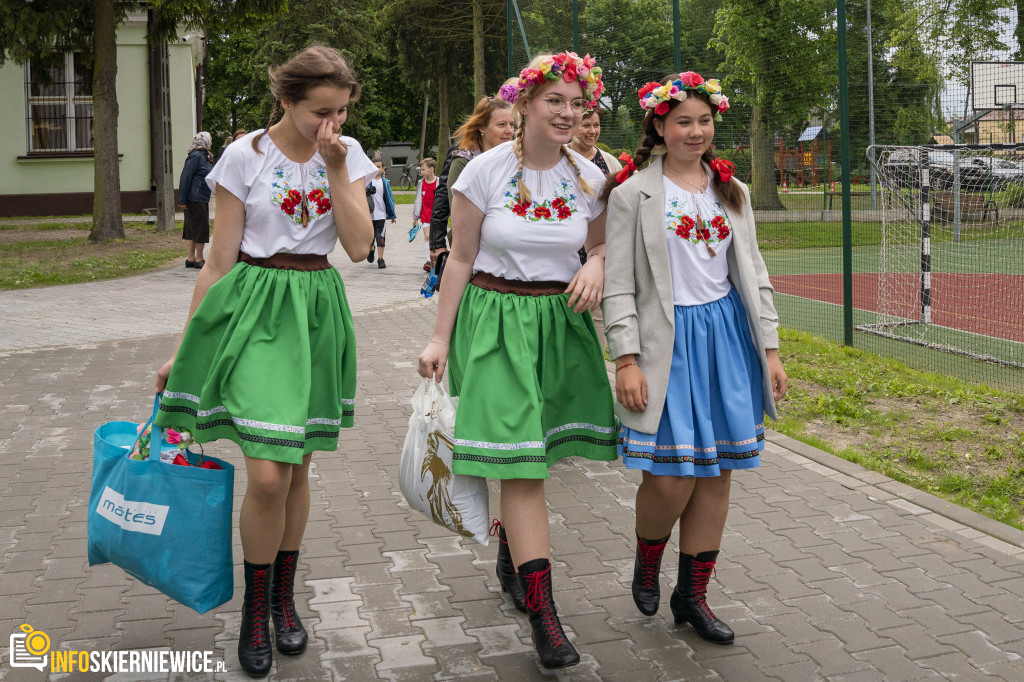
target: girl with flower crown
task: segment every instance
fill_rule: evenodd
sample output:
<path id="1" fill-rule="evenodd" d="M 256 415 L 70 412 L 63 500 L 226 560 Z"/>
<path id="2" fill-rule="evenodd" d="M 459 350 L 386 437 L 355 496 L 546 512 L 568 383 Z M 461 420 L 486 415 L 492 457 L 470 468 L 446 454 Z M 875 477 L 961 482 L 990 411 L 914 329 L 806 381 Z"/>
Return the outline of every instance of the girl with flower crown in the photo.
<path id="1" fill-rule="evenodd" d="M 587 311 L 600 303 L 603 288 L 605 203 L 599 197 L 604 173 L 568 147 L 585 109 L 597 102 L 602 86 L 601 71 L 589 56 L 581 58 L 570 52 L 535 57 L 516 82 L 502 86 L 501 97 L 512 103 L 518 124 L 515 139 L 487 151 L 470 161 L 453 187 L 453 249 L 448 260 L 433 336 L 419 358 L 419 374 L 441 381 L 446 365 L 452 394 L 461 396 L 455 426 L 453 472 L 501 480 L 501 515 L 508 544 L 499 549 L 499 574 L 503 590 L 514 590 L 518 585 L 532 627 L 532 637 L 542 663 L 548 669 L 574 665 L 580 661 L 577 652 L 564 633 L 552 599 L 549 530 L 543 480 L 549 477 L 549 466 L 572 454 L 596 460 L 615 460 L 615 424 L 612 397 L 594 325 Z M 581 267 L 577 252 L 586 243 L 591 258 Z M 509 571 L 503 573 L 500 552 L 509 552 Z"/>
<path id="2" fill-rule="evenodd" d="M 245 584 L 238 649 L 239 663 L 248 674 L 263 677 L 271 670 L 274 644 L 282 654 L 297 655 L 306 648 L 308 637 L 294 606 L 294 574 L 310 506 L 308 472 L 312 451 L 336 451 L 340 427 L 352 427 L 356 371 L 355 333 L 343 283 L 327 257 L 339 241 L 353 263 L 366 258 L 373 235 L 363 179 L 377 171 L 356 140 L 339 135 L 351 102 L 358 99 L 360 88 L 343 57 L 332 48 L 313 45 L 268 73 L 275 101 L 272 122 L 280 104 L 284 111 L 281 120 L 230 145 L 205 181 L 217 192 L 216 237 L 193 294 L 187 325 L 177 353 L 158 372 L 157 391 L 165 390 L 156 423 L 186 428 L 200 443 L 224 438 L 236 442 L 244 454 L 248 484 L 239 514 Z M 269 639 L 272 618 L 276 642 Z"/>
<path id="3" fill-rule="evenodd" d="M 643 143 L 608 193 L 608 254 L 603 309 L 610 354 L 616 364 L 616 411 L 620 420 L 619 449 L 627 467 L 643 471 L 635 503 L 637 545 L 631 593 L 638 609 L 647 616 L 659 610 L 661 558 L 674 525 L 679 522 L 680 565 L 670 604 L 676 623 L 688 622 L 709 642 L 731 644 L 735 633 L 707 606 L 706 589 L 718 556 L 727 515 L 732 470 L 758 467 L 763 446 L 764 414 L 776 417 L 775 402 L 785 395 L 788 380 L 779 359 L 777 321 L 768 274 L 758 248 L 748 189 L 732 176 L 732 163 L 715 158 L 712 146 L 714 123 L 729 106 L 718 82 L 687 72 L 642 87 L 638 93 L 643 110 Z M 630 172 L 645 163 L 656 148 L 665 151 L 646 168 L 627 180 Z"/>

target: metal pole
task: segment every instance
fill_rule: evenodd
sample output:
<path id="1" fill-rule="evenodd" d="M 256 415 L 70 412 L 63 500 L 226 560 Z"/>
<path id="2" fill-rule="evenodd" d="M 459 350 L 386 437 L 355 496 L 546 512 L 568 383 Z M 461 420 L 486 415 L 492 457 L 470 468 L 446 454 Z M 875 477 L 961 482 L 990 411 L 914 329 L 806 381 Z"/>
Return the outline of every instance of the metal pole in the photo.
<path id="1" fill-rule="evenodd" d="M 920 203 L 921 234 L 920 261 L 921 275 L 920 279 L 921 297 L 921 324 L 931 324 L 931 286 L 930 222 L 930 160 L 928 148 L 922 148 L 921 155 Z"/>
<path id="2" fill-rule="evenodd" d="M 673 0 L 673 38 L 674 60 L 674 70 L 680 73 L 682 69 L 681 58 L 681 49 L 680 40 L 681 24 L 680 17 L 679 0 Z"/>
<path id="3" fill-rule="evenodd" d="M 850 182 L 851 178 L 847 55 L 846 36 L 847 32 L 845 0 L 838 0 L 837 5 L 840 126 L 841 142 L 842 203 L 843 267 L 843 281 L 844 345 L 853 345 L 853 298 L 852 275 L 852 233 L 850 195 Z"/>
<path id="4" fill-rule="evenodd" d="M 580 50 L 580 46 L 579 42 L 580 38 L 579 31 L 578 0 L 572 0 L 571 6 L 572 16 L 573 38 L 573 51 L 577 54 Z"/>
<path id="5" fill-rule="evenodd" d="M 867 69 L 869 129 L 869 144 L 872 148 L 875 144 L 875 122 L 873 88 L 873 41 L 871 11 L 871 0 L 866 0 L 867 22 Z M 871 195 L 871 210 L 877 210 L 877 177 L 875 167 L 872 162 L 871 167 L 870 191 Z"/>
<path id="6" fill-rule="evenodd" d="M 514 74 L 513 26 L 513 7 L 512 0 L 506 0 L 506 14 L 507 18 L 506 25 L 507 53 L 507 78 L 512 78 Z"/>
<path id="7" fill-rule="evenodd" d="M 427 128 L 427 120 L 429 105 L 429 96 L 430 80 L 428 79 L 425 87 L 424 104 L 421 127 L 421 136 L 418 160 L 420 163 L 424 159 L 425 147 L 425 139 Z"/>

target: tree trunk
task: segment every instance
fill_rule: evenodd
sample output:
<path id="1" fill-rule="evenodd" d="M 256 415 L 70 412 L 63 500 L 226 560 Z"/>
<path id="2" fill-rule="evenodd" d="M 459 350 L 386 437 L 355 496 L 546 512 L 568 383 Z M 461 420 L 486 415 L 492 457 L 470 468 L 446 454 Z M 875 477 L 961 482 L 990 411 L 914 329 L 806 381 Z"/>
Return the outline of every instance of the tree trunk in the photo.
<path id="1" fill-rule="evenodd" d="M 448 89 L 448 56 L 445 49 L 439 57 L 438 63 L 440 67 L 438 71 L 438 94 L 439 98 L 438 115 L 438 122 L 439 130 L 437 159 L 442 160 L 446 158 L 450 142 L 451 133 L 449 120 L 450 114 L 450 107 Z"/>
<path id="2" fill-rule="evenodd" d="M 150 66 L 150 125 L 151 131 L 152 177 L 151 182 L 155 191 L 156 203 L 156 219 L 157 231 L 167 231 L 175 228 L 175 206 L 177 202 L 174 190 L 173 163 L 173 154 L 170 146 L 171 132 L 169 85 L 169 55 L 167 39 L 152 37 L 160 20 L 159 10 L 149 10 L 149 22 L 150 32 L 148 47 Z"/>
<path id="3" fill-rule="evenodd" d="M 486 89 L 485 68 L 484 23 L 484 17 L 483 0 L 473 0 L 473 69 L 474 91 L 474 103 L 487 95 Z"/>
<path id="4" fill-rule="evenodd" d="M 121 210 L 118 147 L 118 120 L 119 112 L 116 91 L 116 77 L 117 73 L 116 48 L 115 0 L 94 0 L 94 28 L 93 105 L 94 188 L 93 227 L 89 237 L 93 241 L 124 238 Z"/>
<path id="5" fill-rule="evenodd" d="M 1017 49 L 1015 53 L 1015 59 L 1019 61 L 1024 59 L 1024 0 L 1016 0 L 1015 4 L 1017 11 L 1017 23 L 1014 28 L 1014 33 L 1017 44 Z"/>
<path id="6" fill-rule="evenodd" d="M 752 208 L 759 210 L 786 210 L 778 195 L 776 180 L 777 176 L 774 164 L 770 108 L 763 105 L 755 104 L 752 109 L 751 122 L 751 150 L 752 180 L 750 189 Z"/>

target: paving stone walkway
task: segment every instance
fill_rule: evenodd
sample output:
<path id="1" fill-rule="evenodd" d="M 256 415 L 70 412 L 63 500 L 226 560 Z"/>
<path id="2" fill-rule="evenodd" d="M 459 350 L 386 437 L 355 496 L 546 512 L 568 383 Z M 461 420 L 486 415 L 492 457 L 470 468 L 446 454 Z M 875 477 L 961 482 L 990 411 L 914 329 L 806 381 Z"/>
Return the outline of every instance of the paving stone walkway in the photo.
<path id="1" fill-rule="evenodd" d="M 707 645 L 687 626 L 675 627 L 666 602 L 654 618 L 638 614 L 629 595 L 633 556 L 633 502 L 638 476 L 617 464 L 567 460 L 555 468 L 547 488 L 554 555 L 555 597 L 566 628 L 583 655 L 580 666 L 556 673 L 542 671 L 531 646 L 527 621 L 503 598 L 494 575 L 495 549 L 459 539 L 408 508 L 397 486 L 398 461 L 416 384 L 415 359 L 432 326 L 435 303 L 420 298 L 422 244 L 405 242 L 410 207 L 401 205 L 384 269 L 331 257 L 343 274 L 356 319 L 359 359 L 356 428 L 346 431 L 338 453 L 313 457 L 312 508 L 298 573 L 299 607 L 312 639 L 304 656 L 276 658 L 272 679 L 387 680 L 755 680 L 1024 680 L 1024 534 L 774 433 L 770 436 L 762 468 L 738 474 L 723 549 L 708 601 L 738 633 L 734 646 Z M 144 419 L 150 403 L 153 372 L 176 344 L 196 273 L 176 267 L 132 279 L 0 294 L 0 636 L 7 637 L 25 623 L 47 633 L 56 649 L 101 651 L 138 649 L 209 650 L 228 670 L 214 675 L 120 675 L 113 679 L 246 679 L 234 656 L 243 580 L 237 566 L 235 599 L 202 617 L 109 566 L 87 567 L 86 535 L 93 429 L 109 419 Z M 6 648 L 0 658 L 0 680 L 40 680 L 38 670 L 10 667 Z M 218 442 L 207 450 L 240 464 L 238 448 Z M 676 563 L 667 553 L 662 582 L 665 599 L 674 580 Z M 236 513 L 246 481 L 241 467 L 236 480 Z M 98 679 L 100 675 L 54 674 L 51 679 Z"/>

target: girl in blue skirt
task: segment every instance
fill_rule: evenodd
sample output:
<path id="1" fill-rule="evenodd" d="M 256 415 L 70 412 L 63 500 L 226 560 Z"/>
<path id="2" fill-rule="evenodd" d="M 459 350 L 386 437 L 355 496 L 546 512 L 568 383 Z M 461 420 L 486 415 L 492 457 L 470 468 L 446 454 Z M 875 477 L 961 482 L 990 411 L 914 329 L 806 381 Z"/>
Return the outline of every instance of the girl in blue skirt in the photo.
<path id="1" fill-rule="evenodd" d="M 708 608 L 705 591 L 718 555 L 727 514 L 732 470 L 758 467 L 763 446 L 764 414 L 775 417 L 775 402 L 785 395 L 788 380 L 779 359 L 777 321 L 768 274 L 758 248 L 748 189 L 732 176 L 733 164 L 716 158 L 712 150 L 714 123 L 729 106 L 718 82 L 688 71 L 639 89 L 645 138 L 620 182 L 658 147 L 665 152 L 646 168 L 615 188 L 609 186 L 607 257 L 603 310 L 610 353 L 616 364 L 616 411 L 620 421 L 619 450 L 628 468 L 643 470 L 636 500 L 637 547 L 632 592 L 639 611 L 650 616 L 658 610 L 660 595 L 658 580 L 662 555 L 676 520 L 680 525 L 678 582 L 669 601 L 676 623 L 689 622 L 707 641 L 731 644 L 735 633 Z"/>
<path id="2" fill-rule="evenodd" d="M 206 265 L 199 274 L 184 335 L 176 354 L 158 371 L 157 390 L 165 390 L 156 422 L 190 430 L 199 443 L 225 438 L 238 444 L 244 455 L 248 482 L 239 521 L 244 560 L 245 590 L 237 657 L 249 675 L 265 677 L 272 667 L 273 645 L 284 655 L 304 652 L 309 639 L 294 606 L 295 567 L 310 508 L 308 472 L 312 451 L 336 451 L 340 427 L 352 427 L 356 378 L 354 328 L 341 277 L 326 257 L 339 241 L 351 261 L 365 259 L 373 232 L 364 190 L 364 178 L 376 171 L 356 140 L 339 135 L 351 102 L 358 99 L 360 88 L 342 56 L 332 48 L 311 46 L 268 73 L 275 102 L 271 123 L 281 105 L 282 119 L 231 144 L 205 181 L 216 190 L 216 235 Z M 274 642 L 270 638 L 269 620 L 274 624 Z"/>

